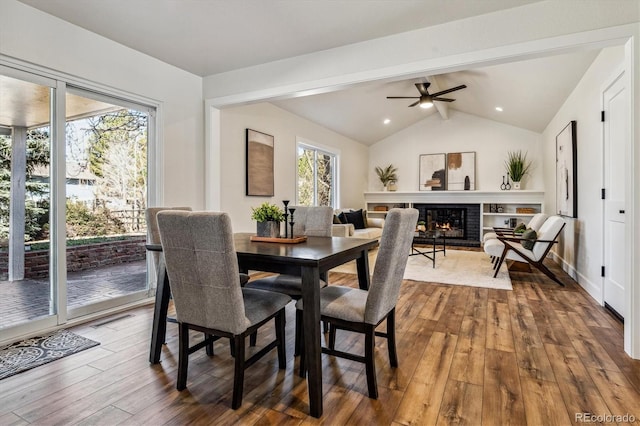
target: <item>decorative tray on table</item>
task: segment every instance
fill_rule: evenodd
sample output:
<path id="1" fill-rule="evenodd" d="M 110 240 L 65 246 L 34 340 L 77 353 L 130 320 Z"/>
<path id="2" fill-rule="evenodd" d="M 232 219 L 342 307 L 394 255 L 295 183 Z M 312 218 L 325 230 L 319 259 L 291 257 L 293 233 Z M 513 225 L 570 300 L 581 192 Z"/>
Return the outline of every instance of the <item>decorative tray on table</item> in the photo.
<path id="1" fill-rule="evenodd" d="M 279 238 L 265 237 L 261 237 L 254 235 L 250 236 L 250 241 L 257 242 L 268 242 L 288 244 L 294 244 L 301 243 L 307 240 L 307 236 L 300 236 L 292 238 Z"/>

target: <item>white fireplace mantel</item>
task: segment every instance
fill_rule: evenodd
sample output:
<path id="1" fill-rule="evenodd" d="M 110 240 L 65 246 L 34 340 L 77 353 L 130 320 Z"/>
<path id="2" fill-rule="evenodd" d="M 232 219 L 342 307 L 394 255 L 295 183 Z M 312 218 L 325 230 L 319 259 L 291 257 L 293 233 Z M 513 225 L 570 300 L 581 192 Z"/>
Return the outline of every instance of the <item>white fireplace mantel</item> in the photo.
<path id="1" fill-rule="evenodd" d="M 503 191 L 420 191 L 410 192 L 400 191 L 364 192 L 365 203 L 406 203 L 410 204 L 433 203 L 446 203 L 450 204 L 461 203 L 481 203 L 479 204 L 496 203 L 531 204 L 533 203 L 542 205 L 544 198 L 544 191 L 532 190 L 507 190 Z"/>

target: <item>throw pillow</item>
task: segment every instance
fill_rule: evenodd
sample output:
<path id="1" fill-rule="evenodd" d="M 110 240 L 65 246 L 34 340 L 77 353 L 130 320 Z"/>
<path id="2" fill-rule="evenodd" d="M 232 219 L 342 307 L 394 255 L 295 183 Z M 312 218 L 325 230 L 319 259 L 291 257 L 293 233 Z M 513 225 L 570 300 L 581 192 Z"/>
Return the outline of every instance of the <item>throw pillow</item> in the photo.
<path id="1" fill-rule="evenodd" d="M 367 217 L 367 211 L 361 209 L 363 219 L 364 227 L 364 228 L 368 228 L 369 227 Z"/>
<path id="2" fill-rule="evenodd" d="M 341 212 L 338 216 L 338 220 L 339 220 L 341 224 L 345 224 L 349 223 L 345 215 L 345 212 Z"/>
<path id="3" fill-rule="evenodd" d="M 522 235 L 522 241 L 521 243 L 524 249 L 532 250 L 535 244 L 535 240 L 537 239 L 537 234 L 535 230 L 531 229 L 526 229 Z"/>
<path id="4" fill-rule="evenodd" d="M 525 231 L 526 230 L 526 226 L 525 224 L 521 222 L 521 223 L 517 225 L 514 229 L 514 233 L 521 233 Z"/>
<path id="5" fill-rule="evenodd" d="M 344 214 L 346 218 L 347 222 L 353 224 L 355 229 L 365 229 L 365 226 L 362 213 L 362 209 L 357 211 L 345 212 Z"/>
<path id="6" fill-rule="evenodd" d="M 338 216 L 334 214 L 333 217 L 333 224 L 342 224 L 342 223 Z"/>

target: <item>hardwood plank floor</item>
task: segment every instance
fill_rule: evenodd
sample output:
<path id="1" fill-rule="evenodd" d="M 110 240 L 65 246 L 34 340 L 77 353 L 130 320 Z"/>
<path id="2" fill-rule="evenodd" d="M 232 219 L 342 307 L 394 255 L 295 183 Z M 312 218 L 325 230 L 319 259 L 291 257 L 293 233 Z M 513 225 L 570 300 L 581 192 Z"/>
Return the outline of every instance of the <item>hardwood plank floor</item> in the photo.
<path id="1" fill-rule="evenodd" d="M 246 371 L 243 405 L 237 410 L 230 409 L 233 367 L 227 340 L 216 343 L 213 359 L 201 351 L 190 357 L 187 391 L 178 392 L 175 388 L 177 367 L 177 327 L 170 323 L 160 365 L 147 364 L 153 307 L 140 308 L 115 316 L 112 323 L 101 320 L 75 327 L 71 331 L 101 342 L 100 346 L 0 381 L 0 425 L 127 425 L 240 424 L 245 425 L 368 424 L 391 425 L 560 425 L 579 424 L 575 414 L 634 416 L 636 424 L 640 424 L 640 361 L 631 360 L 623 351 L 623 326 L 555 265 L 548 263 L 567 285 L 564 289 L 539 273 L 512 272 L 513 291 L 497 290 L 410 281 L 404 281 L 397 308 L 398 369 L 389 366 L 385 339 L 376 339 L 376 363 L 379 393 L 377 401 L 368 398 L 364 365 L 323 355 L 324 416 L 320 419 L 309 418 L 306 382 L 297 376 L 298 360 L 293 358 L 294 304 L 287 307 L 287 370 L 278 370 L 275 350 Z M 363 354 L 364 337 L 339 330 L 336 348 Z M 331 284 L 357 286 L 355 275 L 331 273 Z M 258 333 L 258 347 L 273 338 L 272 325 Z M 248 356 L 257 350 L 249 347 Z M 194 340 L 202 337 L 194 332 Z"/>

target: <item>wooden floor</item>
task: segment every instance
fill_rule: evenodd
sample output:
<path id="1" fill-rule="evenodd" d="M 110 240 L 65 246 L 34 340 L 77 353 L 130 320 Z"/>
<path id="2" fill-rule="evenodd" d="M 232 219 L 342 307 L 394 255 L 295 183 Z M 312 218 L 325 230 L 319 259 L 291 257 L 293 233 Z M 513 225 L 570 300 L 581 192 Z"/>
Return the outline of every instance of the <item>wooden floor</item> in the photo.
<path id="1" fill-rule="evenodd" d="M 513 291 L 509 291 L 404 281 L 397 309 L 399 368 L 389 368 L 385 340 L 378 338 L 376 358 L 380 399 L 368 399 L 363 364 L 323 356 L 324 416 L 320 419 L 309 418 L 306 383 L 293 372 L 298 362 L 292 357 L 294 314 L 292 303 L 287 311 L 288 369 L 279 371 L 275 351 L 246 371 L 243 407 L 235 411 L 230 408 L 233 366 L 227 342 L 216 342 L 216 355 L 209 359 L 202 350 L 191 356 L 187 391 L 176 392 L 177 325 L 168 323 L 168 337 L 159 366 L 149 366 L 148 357 L 152 307 L 145 307 L 112 317 L 113 322 L 97 321 L 71 330 L 100 342 L 99 346 L 0 381 L 0 425 L 28 424 L 57 425 L 77 424 L 88 425 L 278 424 L 429 425 L 463 424 L 476 425 L 577 425 L 576 413 L 623 416 L 628 414 L 640 420 L 640 361 L 632 361 L 623 351 L 622 325 L 596 304 L 571 279 L 554 267 L 568 287 L 561 288 L 539 273 L 512 273 Z M 363 337 L 339 331 L 337 349 L 362 351 Z M 331 274 L 332 284 L 355 285 L 355 275 Z M 273 336 L 272 326 L 259 333 L 258 345 Z"/>

